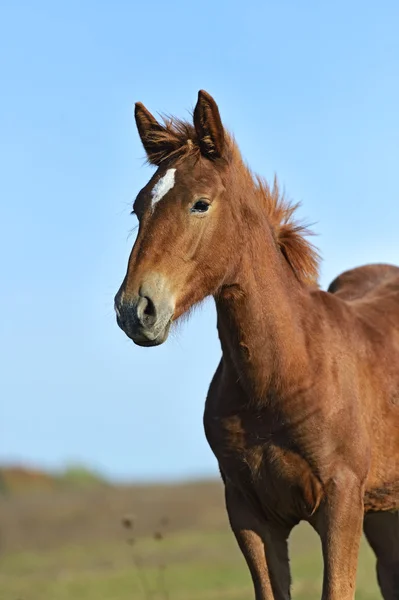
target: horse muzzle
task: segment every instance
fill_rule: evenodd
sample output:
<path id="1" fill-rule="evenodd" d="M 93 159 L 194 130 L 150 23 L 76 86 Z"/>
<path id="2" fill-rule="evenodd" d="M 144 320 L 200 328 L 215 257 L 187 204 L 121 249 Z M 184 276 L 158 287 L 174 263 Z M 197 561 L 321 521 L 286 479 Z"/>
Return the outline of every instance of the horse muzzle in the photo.
<path id="1" fill-rule="evenodd" d="M 115 297 L 115 309 L 118 325 L 135 344 L 146 347 L 160 345 L 166 341 L 173 318 L 174 306 L 170 293 L 166 290 L 160 277 L 153 277 L 139 286 L 138 294 L 129 294 L 123 285 Z"/>

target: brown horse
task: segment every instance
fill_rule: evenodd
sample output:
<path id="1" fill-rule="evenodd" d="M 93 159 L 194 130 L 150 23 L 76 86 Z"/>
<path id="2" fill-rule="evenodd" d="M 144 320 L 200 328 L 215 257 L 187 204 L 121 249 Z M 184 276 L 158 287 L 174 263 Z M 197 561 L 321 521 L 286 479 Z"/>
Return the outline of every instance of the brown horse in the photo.
<path id="1" fill-rule="evenodd" d="M 257 600 L 285 600 L 290 598 L 290 576 L 287 541 L 292 528 L 302 520 L 308 521 L 320 535 L 324 561 L 323 600 L 353 600 L 362 526 L 377 558 L 377 576 L 384 600 L 399 600 L 399 283 L 399 268 L 387 265 L 368 265 L 342 274 L 325 293 L 316 286 L 318 254 L 305 237 L 307 231 L 293 220 L 295 208 L 280 195 L 276 182 L 272 189 L 247 168 L 233 139 L 223 127 L 215 100 L 200 90 L 192 124 L 173 119 L 160 124 L 141 103 L 136 104 L 136 122 L 149 162 L 159 168 L 138 195 L 133 208 L 139 219 L 139 230 L 128 264 L 127 273 L 114 301 L 119 325 L 137 345 L 152 346 L 165 342 L 171 324 L 210 294 L 215 298 L 222 357 L 209 389 L 204 416 L 205 434 L 217 459 L 225 486 L 226 504 L 230 523 L 251 572 Z"/>

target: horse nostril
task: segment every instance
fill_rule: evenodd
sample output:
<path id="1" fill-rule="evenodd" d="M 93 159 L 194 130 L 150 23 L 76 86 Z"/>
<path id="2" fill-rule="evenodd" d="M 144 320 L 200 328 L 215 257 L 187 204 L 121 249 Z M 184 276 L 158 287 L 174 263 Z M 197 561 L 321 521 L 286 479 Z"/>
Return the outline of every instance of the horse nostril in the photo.
<path id="1" fill-rule="evenodd" d="M 146 302 L 147 300 L 147 305 L 144 310 L 144 314 L 148 317 L 155 317 L 156 313 L 155 306 L 151 299 L 149 297 L 145 297 Z"/>
<path id="2" fill-rule="evenodd" d="M 156 319 L 156 309 L 154 304 L 152 300 L 147 296 L 145 296 L 140 299 L 138 310 L 138 315 L 140 320 L 144 326 L 149 327 L 155 323 Z"/>

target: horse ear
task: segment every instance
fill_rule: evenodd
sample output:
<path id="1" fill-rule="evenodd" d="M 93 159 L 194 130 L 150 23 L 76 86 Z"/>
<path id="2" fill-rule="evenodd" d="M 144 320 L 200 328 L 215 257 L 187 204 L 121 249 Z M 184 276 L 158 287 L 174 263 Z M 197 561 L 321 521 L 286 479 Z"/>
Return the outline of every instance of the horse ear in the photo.
<path id="1" fill-rule="evenodd" d="M 223 152 L 224 144 L 224 130 L 220 116 L 218 107 L 214 99 L 204 90 L 200 90 L 198 94 L 198 98 L 194 113 L 194 124 L 198 139 L 201 153 L 208 158 L 212 159 L 221 157 Z"/>
<path id="2" fill-rule="evenodd" d="M 142 103 L 138 102 L 135 105 L 135 118 L 140 138 L 146 152 L 148 160 L 151 164 L 158 166 L 165 158 L 178 149 L 181 144 L 180 140 L 169 130 L 165 126 L 161 125 Z"/>

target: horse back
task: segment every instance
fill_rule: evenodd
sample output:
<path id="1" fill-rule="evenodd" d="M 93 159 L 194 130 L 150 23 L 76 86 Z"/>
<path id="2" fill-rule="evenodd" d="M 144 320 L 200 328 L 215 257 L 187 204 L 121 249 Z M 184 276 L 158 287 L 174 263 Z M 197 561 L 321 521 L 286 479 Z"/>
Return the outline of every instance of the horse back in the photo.
<path id="1" fill-rule="evenodd" d="M 387 264 L 370 264 L 346 271 L 341 274 L 332 281 L 327 291 L 332 293 L 344 300 L 350 301 L 368 297 L 375 296 L 377 291 L 380 294 L 397 292 L 399 302 L 399 267 Z"/>

